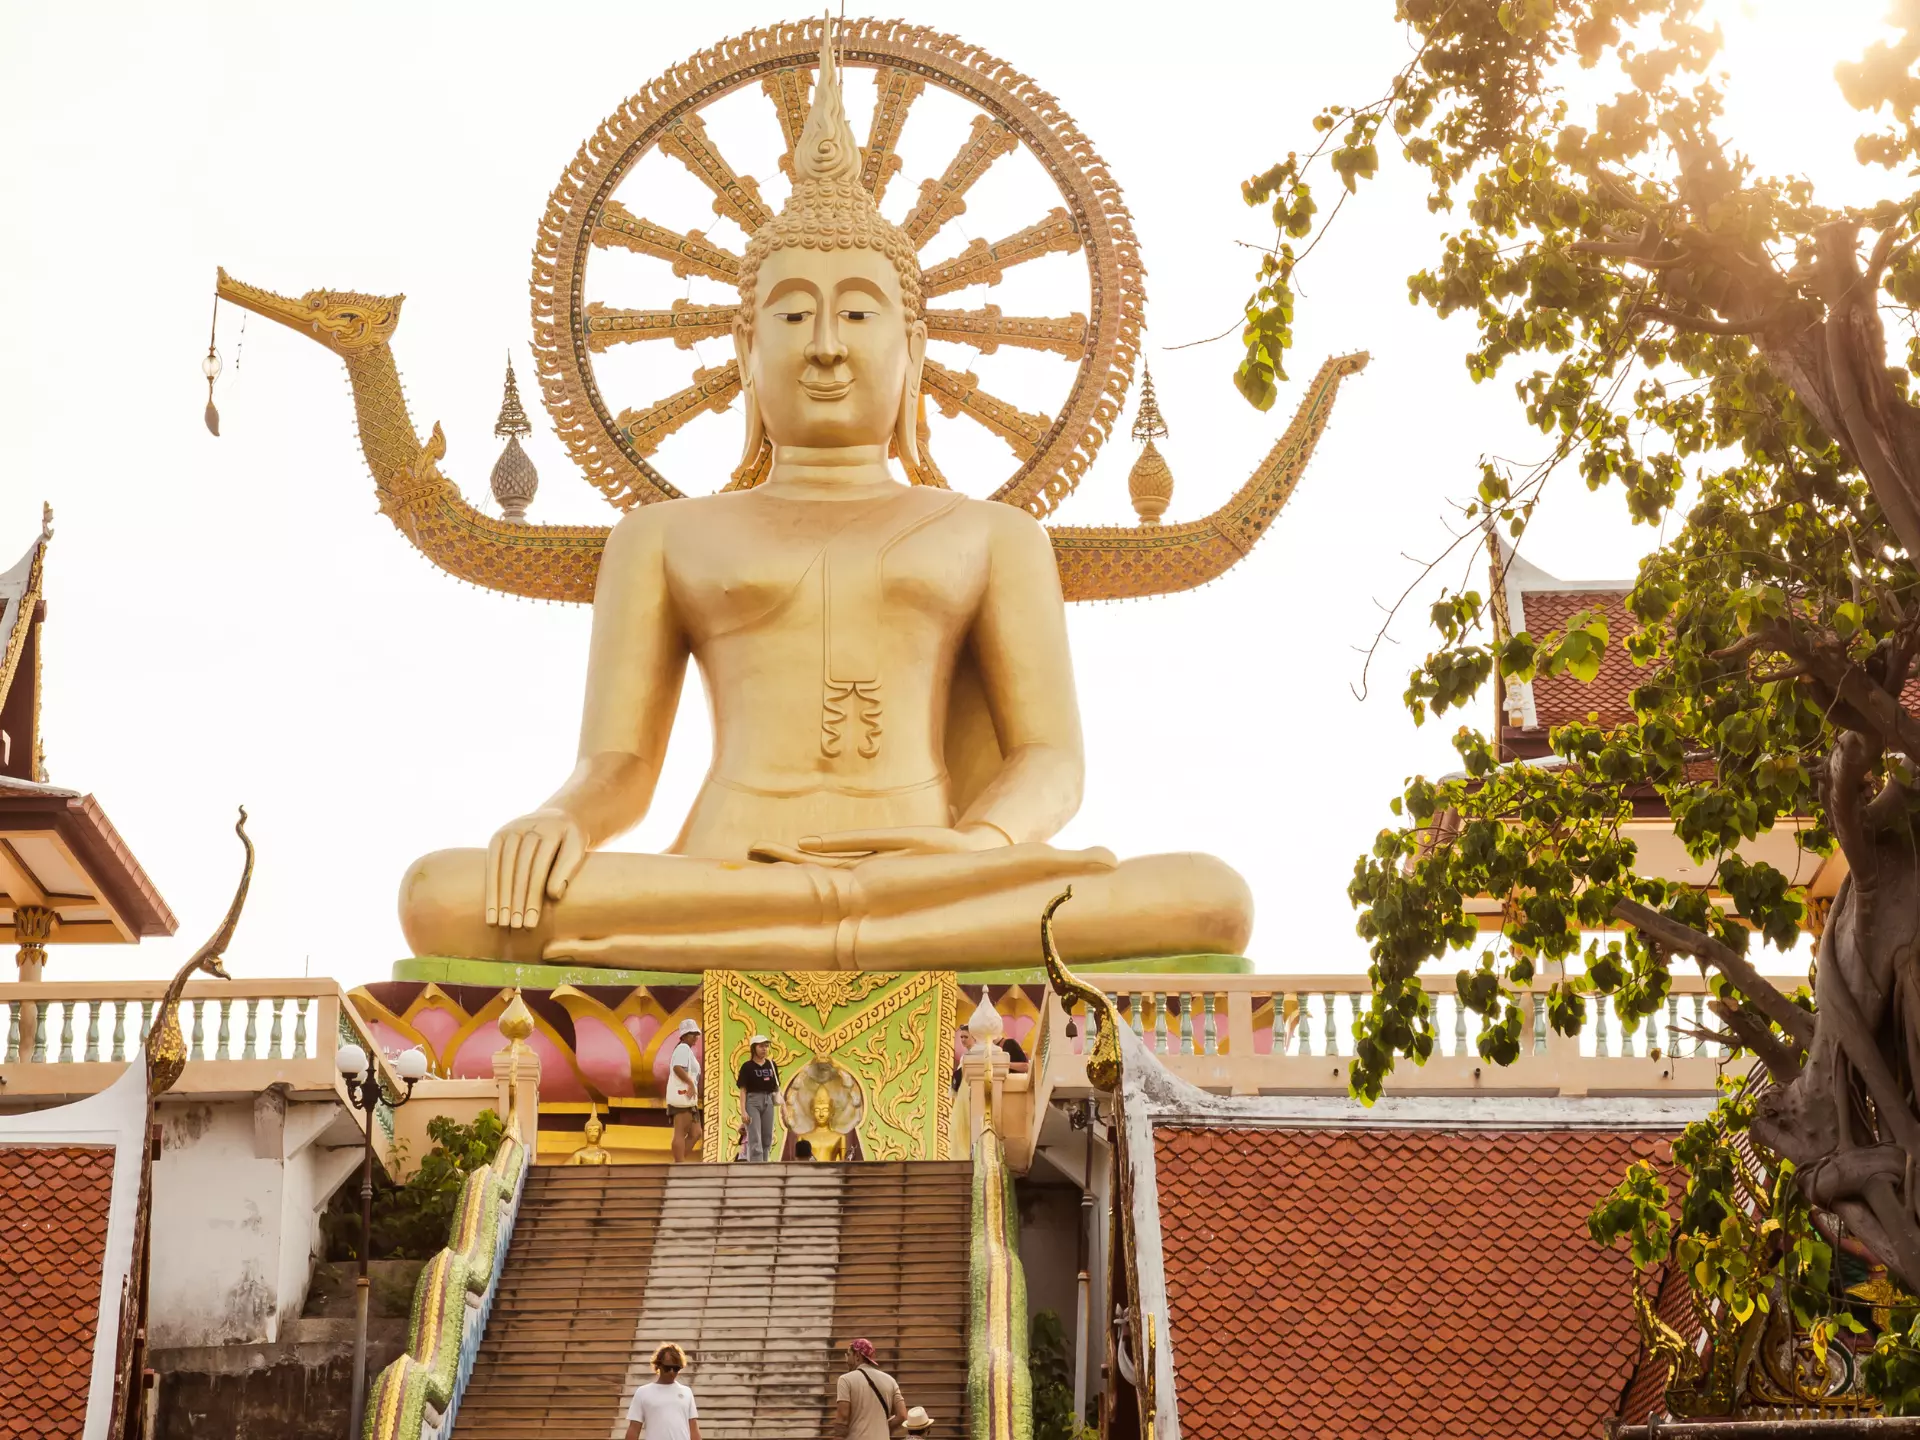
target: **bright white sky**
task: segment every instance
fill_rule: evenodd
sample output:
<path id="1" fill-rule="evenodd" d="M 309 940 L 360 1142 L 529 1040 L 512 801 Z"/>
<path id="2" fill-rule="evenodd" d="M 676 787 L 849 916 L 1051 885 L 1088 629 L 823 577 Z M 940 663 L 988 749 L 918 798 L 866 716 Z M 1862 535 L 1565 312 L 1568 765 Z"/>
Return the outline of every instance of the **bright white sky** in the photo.
<path id="1" fill-rule="evenodd" d="M 504 352 L 528 375 L 528 250 L 547 194 L 585 135 L 644 81 L 721 37 L 798 13 L 783 5 L 214 4 L 37 4 L 0 3 L 0 260 L 9 317 L 0 330 L 0 569 L 27 545 L 52 501 L 45 721 L 51 778 L 96 794 L 183 921 L 175 940 L 55 953 L 54 976 L 166 973 L 217 921 L 236 875 L 233 805 L 248 804 L 261 862 L 230 965 L 240 974 L 380 979 L 403 951 L 393 901 L 406 862 L 431 848 L 474 843 L 548 794 L 571 766 L 589 615 L 464 588 L 433 568 L 376 512 L 338 360 L 284 328 L 222 312 L 221 440 L 202 429 L 204 352 L 215 265 L 286 294 L 330 286 L 409 296 L 395 345 L 419 429 L 445 423 L 449 474 L 483 502 Z M 1448 723 L 1415 730 L 1398 701 L 1408 663 L 1428 646 L 1422 602 L 1400 623 L 1365 701 L 1354 692 L 1383 603 L 1446 541 L 1447 499 L 1470 492 L 1481 454 L 1536 455 L 1504 380 L 1474 388 L 1459 361 L 1470 332 L 1407 306 L 1403 277 L 1432 258 L 1440 226 L 1397 163 L 1353 204 L 1305 272 L 1294 383 L 1270 415 L 1253 413 L 1230 387 L 1235 342 L 1163 352 L 1232 324 L 1264 226 L 1239 200 L 1239 181 L 1310 139 L 1318 104 L 1369 98 L 1407 52 L 1388 5 L 1277 0 L 1089 7 L 979 0 L 964 7 L 903 1 L 890 9 L 958 32 L 1038 79 L 1078 118 L 1125 189 L 1148 267 L 1150 346 L 1177 484 L 1170 520 L 1205 514 L 1242 482 L 1284 426 L 1304 381 L 1325 354 L 1364 347 L 1374 362 L 1347 390 L 1301 488 L 1266 541 L 1221 583 L 1189 595 L 1070 612 L 1091 763 L 1086 804 L 1062 844 L 1216 852 L 1249 876 L 1260 910 L 1252 953 L 1263 970 L 1336 971 L 1365 967 L 1344 885 L 1406 775 L 1449 768 Z M 1879 0 L 1721 0 L 1737 132 L 1766 171 L 1801 171 L 1859 192 L 1849 147 L 1860 126 L 1828 78 L 1873 32 Z M 1563 577 L 1624 576 L 1653 538 L 1568 477 L 1528 538 L 1527 557 Z M 690 688 L 655 813 L 624 845 L 659 849 L 671 839 L 706 767 L 706 709 Z M 609 519 L 536 410 L 537 521 Z M 929 93 L 907 128 L 891 214 L 943 165 L 964 120 Z M 683 432 L 659 460 L 684 489 L 714 489 L 738 453 L 737 413 Z M 1122 432 L 1059 516 L 1066 523 L 1131 523 L 1124 476 L 1137 450 Z M 693 356 L 632 347 L 601 372 L 615 403 L 640 405 L 685 382 Z M 949 240 L 1006 234 L 1052 203 L 1014 176 L 977 196 Z M 1061 258 L 991 295 L 1010 314 L 1081 308 L 1085 270 Z M 636 211 L 725 233 L 657 156 L 622 192 Z M 754 87 L 714 129 L 744 172 L 773 176 L 771 112 Z M 1065 362 L 961 353 L 989 386 L 1037 410 Z M 936 430 L 947 473 L 979 494 L 1011 468 L 1003 446 Z M 595 295 L 614 304 L 663 304 L 680 293 L 659 267 L 595 263 Z M 869 83 L 849 101 L 863 133 Z"/>

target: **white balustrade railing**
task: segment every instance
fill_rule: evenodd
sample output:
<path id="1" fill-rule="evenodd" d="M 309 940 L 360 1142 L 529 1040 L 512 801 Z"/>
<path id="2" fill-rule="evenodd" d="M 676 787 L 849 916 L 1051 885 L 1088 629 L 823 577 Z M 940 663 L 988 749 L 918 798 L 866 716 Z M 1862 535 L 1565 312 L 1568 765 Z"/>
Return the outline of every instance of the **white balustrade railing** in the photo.
<path id="1" fill-rule="evenodd" d="M 1365 976 L 1108 976 L 1094 977 L 1139 1041 L 1178 1074 L 1208 1088 L 1236 1093 L 1337 1091 L 1344 1088 L 1345 1066 L 1335 1063 L 1352 1056 L 1354 1021 L 1371 1002 Z M 1480 1088 L 1567 1093 L 1632 1093 L 1643 1090 L 1709 1090 L 1726 1048 L 1701 1036 L 1719 1028 L 1709 1010 L 1706 984 L 1696 975 L 1675 975 L 1671 993 L 1653 1015 L 1624 1024 L 1609 997 L 1585 996 L 1586 1019 L 1578 1036 L 1561 1036 L 1548 1025 L 1545 988 L 1523 995 L 1519 1056 L 1510 1067 L 1483 1062 L 1476 1046 L 1487 1021 L 1460 1002 L 1451 976 L 1422 977 L 1431 1009 L 1435 1049 L 1424 1068 L 1402 1059 L 1388 1087 L 1405 1093 Z M 1066 1012 L 1050 994 L 1042 1021 L 1047 1049 L 1077 1063 L 1089 1042 L 1084 1007 L 1076 1007 L 1071 1037 Z M 1775 978 L 1776 986 L 1789 992 L 1804 982 L 1797 978 Z M 1074 1088 L 1074 1076 L 1061 1075 L 1055 1081 Z"/>
<path id="2" fill-rule="evenodd" d="M 401 1088 L 373 1036 L 332 979 L 298 980 L 193 980 L 186 987 L 176 1012 L 188 1054 L 187 1069 L 176 1089 L 183 1092 L 234 1091 L 284 1083 L 303 1090 L 329 1090 L 339 1084 L 334 1059 L 344 1030 L 375 1058 L 390 1086 Z M 165 982 L 42 982 L 0 985 L 0 1096 L 93 1093 L 138 1052 L 155 1020 Z"/>

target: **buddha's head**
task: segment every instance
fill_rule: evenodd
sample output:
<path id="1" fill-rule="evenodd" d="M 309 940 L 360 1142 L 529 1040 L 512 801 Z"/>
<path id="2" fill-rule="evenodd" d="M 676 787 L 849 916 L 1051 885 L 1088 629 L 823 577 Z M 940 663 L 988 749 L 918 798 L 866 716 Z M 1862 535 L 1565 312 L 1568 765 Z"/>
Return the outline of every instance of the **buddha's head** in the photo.
<path id="1" fill-rule="evenodd" d="M 811 1105 L 812 1118 L 817 1128 L 828 1128 L 832 1113 L 833 1105 L 832 1098 L 826 1087 L 822 1086 L 815 1090 Z"/>
<path id="2" fill-rule="evenodd" d="M 744 386 L 747 427 L 743 466 L 752 465 L 765 439 L 777 446 L 832 448 L 894 444 L 911 473 L 918 470 L 917 411 L 927 332 L 922 314 L 922 280 L 914 245 L 900 228 L 883 219 L 860 177 L 860 152 L 844 112 L 830 29 L 823 43 L 814 100 L 793 156 L 794 188 L 780 213 L 752 236 L 740 273 L 741 309 L 733 332 Z"/>
<path id="3" fill-rule="evenodd" d="M 596 1115 L 590 1115 L 584 1127 L 584 1134 L 587 1146 L 597 1146 L 604 1132 L 604 1126 Z"/>

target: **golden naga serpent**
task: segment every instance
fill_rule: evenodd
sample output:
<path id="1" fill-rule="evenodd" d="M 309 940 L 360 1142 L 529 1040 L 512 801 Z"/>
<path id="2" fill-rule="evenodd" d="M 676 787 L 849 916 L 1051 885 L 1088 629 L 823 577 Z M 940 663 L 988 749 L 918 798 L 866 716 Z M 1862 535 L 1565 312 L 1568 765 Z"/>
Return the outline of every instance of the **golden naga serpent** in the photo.
<path id="1" fill-rule="evenodd" d="M 923 392 L 947 417 L 967 417 L 1007 442 L 1017 464 L 990 496 L 1044 518 L 1074 489 L 1111 431 L 1133 381 L 1144 301 L 1138 246 L 1124 202 L 1105 164 L 1051 96 L 1002 61 L 950 35 L 893 21 L 847 20 L 835 30 L 845 66 L 874 70 L 877 96 L 861 177 L 878 199 L 901 164 L 895 151 L 910 107 L 930 83 L 978 109 L 966 138 L 937 179 L 928 179 L 901 227 L 924 249 L 966 206 L 966 193 L 1001 158 L 1021 151 L 1036 159 L 1062 204 L 996 243 L 975 239 L 951 258 L 923 266 L 927 299 L 1000 282 L 1010 269 L 1050 255 L 1082 255 L 1087 269 L 1087 314 L 1006 316 L 997 306 L 927 310 L 929 337 L 990 353 L 1001 345 L 1054 353 L 1075 367 L 1066 398 L 1051 415 L 1032 413 L 985 390 L 974 375 L 928 360 Z M 649 405 L 614 410 L 594 376 L 593 357 L 616 345 L 669 339 L 682 348 L 729 335 L 738 306 L 677 301 L 670 310 L 624 310 L 585 298 L 592 254 L 617 249 L 655 258 L 681 277 L 732 284 L 742 255 L 700 231 L 678 232 L 633 212 L 615 195 L 640 159 L 655 149 L 679 161 L 713 193 L 715 214 L 750 235 L 771 213 L 752 178 L 739 175 L 711 140 L 699 112 L 756 80 L 772 106 L 790 155 L 809 105 L 823 21 L 813 20 L 746 32 L 678 65 L 623 103 L 581 148 L 551 196 L 536 239 L 532 285 L 534 345 L 544 400 L 560 437 L 589 480 L 620 510 L 683 495 L 652 463 L 661 442 L 700 415 L 727 409 L 741 393 L 735 362 L 695 370 L 690 385 Z M 390 345 L 404 298 L 318 290 L 290 299 L 219 271 L 218 296 L 316 339 L 347 362 L 361 441 L 383 511 L 435 565 L 474 584 L 532 598 L 590 603 L 608 526 L 523 525 L 482 515 L 438 469 L 447 444 L 438 424 L 422 444 L 406 407 Z M 1330 414 L 1340 381 L 1367 364 L 1363 352 L 1326 360 L 1284 434 L 1242 487 L 1211 516 L 1175 525 L 1049 527 L 1067 600 L 1116 599 L 1179 592 L 1215 579 L 1244 557 L 1286 503 Z M 732 482 L 758 483 L 765 460 Z"/>

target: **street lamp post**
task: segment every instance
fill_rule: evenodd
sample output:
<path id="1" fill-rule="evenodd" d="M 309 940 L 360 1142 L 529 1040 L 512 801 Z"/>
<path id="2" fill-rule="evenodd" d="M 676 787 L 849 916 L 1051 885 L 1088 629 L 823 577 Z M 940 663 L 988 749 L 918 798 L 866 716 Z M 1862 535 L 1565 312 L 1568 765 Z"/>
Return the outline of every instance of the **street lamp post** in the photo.
<path id="1" fill-rule="evenodd" d="M 336 1050 L 336 1062 L 350 1100 L 364 1115 L 363 1156 L 360 1191 L 362 1222 L 356 1290 L 356 1326 L 348 1440 L 358 1440 L 366 1390 L 366 1358 L 370 1288 L 369 1273 L 373 1163 L 372 1130 L 376 1111 L 383 1098 L 395 1110 L 409 1101 L 416 1083 L 427 1073 L 427 1058 L 417 1046 L 401 1054 L 394 1062 L 396 1072 L 405 1084 L 405 1093 L 398 1096 L 385 1095 L 376 1069 L 372 1067 L 366 1050 L 351 1043 Z"/>

